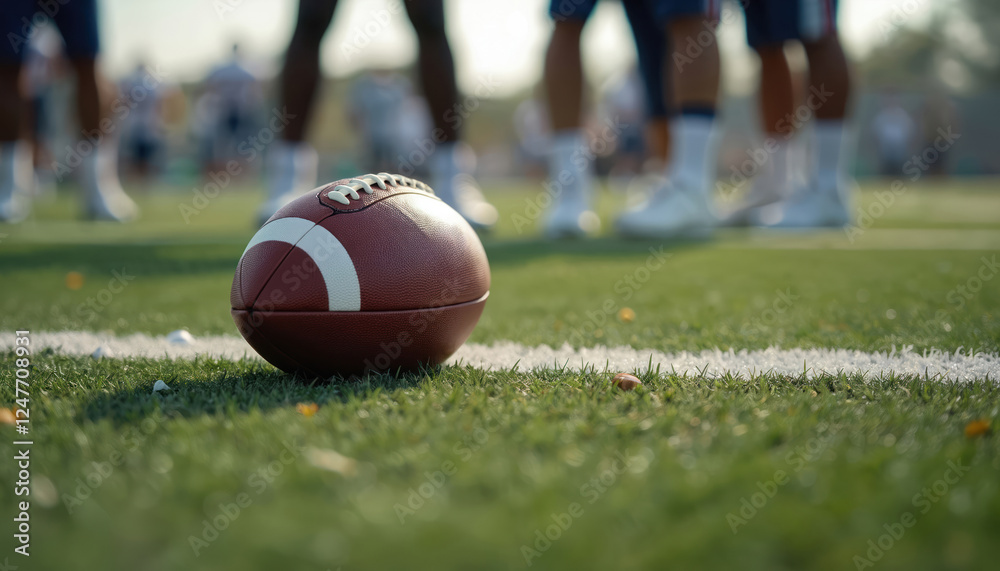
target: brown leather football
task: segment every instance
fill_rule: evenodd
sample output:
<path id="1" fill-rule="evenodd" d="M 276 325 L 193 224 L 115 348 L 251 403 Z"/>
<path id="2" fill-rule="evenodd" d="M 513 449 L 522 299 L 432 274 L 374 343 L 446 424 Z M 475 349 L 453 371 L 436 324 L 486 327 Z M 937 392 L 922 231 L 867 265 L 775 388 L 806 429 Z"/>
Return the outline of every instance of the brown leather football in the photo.
<path id="1" fill-rule="evenodd" d="M 287 372 L 323 377 L 415 369 L 421 364 L 442 364 L 470 335 L 480 316 L 489 293 L 490 275 L 487 257 L 476 233 L 458 213 L 435 196 L 427 185 L 403 176 L 381 173 L 336 181 L 310 191 L 277 211 L 253 237 L 237 265 L 231 293 L 232 315 L 243 337 L 266 361 Z"/>

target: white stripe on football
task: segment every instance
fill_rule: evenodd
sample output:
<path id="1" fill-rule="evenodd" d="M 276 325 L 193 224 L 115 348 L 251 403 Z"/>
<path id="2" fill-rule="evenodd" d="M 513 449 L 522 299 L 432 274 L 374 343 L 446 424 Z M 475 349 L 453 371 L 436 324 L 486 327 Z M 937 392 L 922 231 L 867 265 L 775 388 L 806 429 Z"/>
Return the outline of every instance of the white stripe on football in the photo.
<path id="1" fill-rule="evenodd" d="M 304 218 L 289 217 L 274 220 L 266 224 L 253 237 L 242 255 L 258 244 L 269 241 L 283 242 L 294 246 L 304 251 L 313 261 L 323 277 L 328 295 L 329 311 L 359 311 L 361 306 L 361 295 L 358 277 L 355 267 L 347 251 L 338 239 L 322 226 Z"/>

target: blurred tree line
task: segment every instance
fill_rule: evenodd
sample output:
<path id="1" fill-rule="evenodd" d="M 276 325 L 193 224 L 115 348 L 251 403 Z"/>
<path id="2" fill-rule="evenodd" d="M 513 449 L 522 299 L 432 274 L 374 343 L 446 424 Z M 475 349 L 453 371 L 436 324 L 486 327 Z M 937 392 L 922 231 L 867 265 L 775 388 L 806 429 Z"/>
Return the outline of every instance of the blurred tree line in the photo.
<path id="1" fill-rule="evenodd" d="M 889 86 L 913 89 L 927 88 L 929 82 L 938 82 L 952 91 L 967 93 L 1000 89 L 1000 0 L 902 0 L 885 19 L 878 24 L 883 36 L 883 43 L 874 49 L 860 65 L 859 70 L 867 83 L 875 88 Z M 933 2 L 931 17 L 925 26 L 912 26 L 909 20 L 923 2 Z"/>

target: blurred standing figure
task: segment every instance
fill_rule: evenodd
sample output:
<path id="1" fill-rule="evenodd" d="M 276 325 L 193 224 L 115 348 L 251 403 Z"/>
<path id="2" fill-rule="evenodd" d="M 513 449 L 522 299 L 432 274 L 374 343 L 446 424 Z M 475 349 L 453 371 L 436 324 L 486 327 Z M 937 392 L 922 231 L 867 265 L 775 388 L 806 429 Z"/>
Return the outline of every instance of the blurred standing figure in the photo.
<path id="1" fill-rule="evenodd" d="M 518 152 L 521 172 L 533 177 L 539 175 L 544 176 L 550 138 L 549 121 L 546 109 L 543 102 L 538 98 L 533 96 L 525 99 L 519 103 L 514 112 L 513 125 L 519 141 Z"/>
<path id="2" fill-rule="evenodd" d="M 643 141 L 645 119 L 648 114 L 643 89 L 643 81 L 638 69 L 632 68 L 625 74 L 616 78 L 606 91 L 602 106 L 606 117 L 613 121 L 617 121 L 622 127 L 614 153 L 614 162 L 611 168 L 611 176 L 633 176 L 640 173 L 644 159 L 645 146 Z"/>
<path id="3" fill-rule="evenodd" d="M 543 220 L 544 233 L 551 238 L 573 238 L 595 233 L 600 229 L 600 219 L 592 209 L 594 180 L 593 157 L 583 126 L 583 71 L 581 51 L 581 39 L 584 28 L 597 4 L 597 0 L 550 0 L 549 13 L 555 24 L 545 57 L 544 83 L 552 134 L 548 160 L 549 179 L 546 183 L 546 192 L 552 195 L 552 203 Z M 675 0 L 623 0 L 623 6 L 632 30 L 645 89 L 647 133 L 652 155 L 666 159 L 669 144 L 668 103 L 674 98 L 669 93 L 670 73 L 665 73 L 666 31 L 661 25 L 668 12 L 676 12 Z M 684 9 L 704 11 L 703 0 L 691 0 Z M 617 125 L 607 131 L 618 140 Z"/>
<path id="4" fill-rule="evenodd" d="M 467 162 L 459 144 L 461 120 L 455 110 L 460 108 L 452 53 L 445 31 L 444 0 L 408 0 L 404 5 L 418 40 L 418 67 L 422 89 L 430 109 L 435 129 L 427 135 L 430 156 L 421 155 L 418 166 L 427 160 L 434 191 L 442 200 L 454 208 L 476 229 L 491 228 L 497 218 L 497 211 L 484 200 L 477 186 L 465 170 Z M 282 206 L 316 185 L 317 156 L 305 138 L 320 77 L 320 44 L 332 20 L 337 0 L 300 0 L 294 33 L 287 51 L 281 79 L 281 106 L 291 120 L 269 152 L 269 198 L 258 212 L 259 221 L 263 222 Z"/>
<path id="5" fill-rule="evenodd" d="M 880 169 L 880 173 L 884 176 L 894 177 L 901 176 L 904 162 L 908 159 L 915 132 L 915 125 L 909 114 L 900 104 L 898 98 L 894 95 L 889 95 L 872 122 L 872 127 L 878 149 Z"/>
<path id="6" fill-rule="evenodd" d="M 752 224 L 794 228 L 842 226 L 849 222 L 848 210 L 853 186 L 845 166 L 846 120 L 851 91 L 850 71 L 837 32 L 837 0 L 757 0 L 741 2 L 745 11 L 747 39 L 759 56 L 761 63 L 760 114 L 766 138 L 762 151 L 766 151 L 767 159 L 755 177 L 745 203 L 729 216 L 728 222 L 735 225 Z M 784 48 L 787 41 L 799 41 L 803 47 L 809 64 L 804 93 L 796 93 Z M 808 147 L 811 152 L 803 169 L 796 163 L 794 151 L 798 141 L 797 132 L 804 129 L 806 120 L 810 123 Z M 804 122 L 799 115 L 808 111 Z"/>
<path id="7" fill-rule="evenodd" d="M 652 16 L 662 31 L 664 41 L 658 49 L 674 77 L 672 104 L 676 105 L 676 115 L 671 118 L 669 131 L 671 140 L 663 180 L 652 185 L 650 196 L 644 203 L 623 213 L 616 222 L 617 231 L 625 236 L 665 238 L 691 237 L 700 238 L 710 236 L 718 222 L 712 204 L 717 161 L 718 134 L 716 112 L 720 81 L 720 57 L 716 35 L 720 6 L 719 0 L 650 0 Z"/>
<path id="8" fill-rule="evenodd" d="M 395 145 L 400 156 L 408 156 L 414 152 L 422 152 L 419 148 L 420 142 L 426 139 L 427 133 L 431 132 L 434 126 L 426 101 L 421 95 L 410 93 L 403 102 L 400 116 L 400 120 L 395 133 L 396 141 Z M 414 165 L 414 172 L 411 176 L 426 177 L 427 173 L 425 165 Z M 394 165 L 393 170 L 397 170 Z"/>
<path id="9" fill-rule="evenodd" d="M 36 29 L 29 43 L 23 65 L 23 75 L 27 95 L 29 122 L 29 132 L 35 180 L 35 194 L 39 195 L 49 190 L 54 191 L 54 179 L 51 167 L 53 159 L 48 140 L 52 134 L 51 98 L 53 85 L 62 70 L 62 42 L 56 29 L 49 24 L 44 24 Z"/>
<path id="10" fill-rule="evenodd" d="M 390 172 L 394 170 L 394 160 L 403 149 L 399 143 L 400 128 L 405 112 L 404 106 L 410 93 L 410 85 L 404 78 L 388 70 L 377 70 L 364 75 L 354 84 L 350 98 L 350 117 L 353 126 L 363 134 L 366 150 L 364 160 L 365 168 L 374 172 Z"/>
<path id="11" fill-rule="evenodd" d="M 248 67 L 243 60 L 238 44 L 233 44 L 231 60 L 213 69 L 205 79 L 204 105 L 211 122 L 210 141 L 207 151 L 210 155 L 207 159 L 208 170 L 215 170 L 217 166 L 236 156 L 239 144 L 250 136 L 257 127 L 263 98 L 259 79 Z"/>
<path id="12" fill-rule="evenodd" d="M 958 112 L 957 108 L 948 94 L 942 87 L 935 87 L 927 96 L 921 108 L 920 114 L 921 124 L 922 149 L 934 147 L 941 134 L 940 131 L 960 130 Z M 928 165 L 927 175 L 934 176 L 944 176 L 948 174 L 947 161 L 950 153 L 938 153 L 938 159 Z"/>
<path id="13" fill-rule="evenodd" d="M 76 158 L 80 160 L 80 177 L 87 218 L 101 220 L 124 221 L 134 218 L 138 212 L 136 205 L 122 190 L 117 174 L 117 142 L 113 137 L 114 133 L 102 130 L 101 123 L 108 120 L 114 89 L 98 71 L 99 36 L 96 0 L 75 0 L 71 2 L 46 4 L 46 8 L 30 0 L 5 0 L 0 16 L 0 32 L 5 40 L 0 47 L 0 221 L 16 222 L 26 217 L 30 209 L 29 193 L 33 183 L 31 149 L 26 140 L 28 125 L 24 124 L 26 101 L 20 87 L 20 75 L 28 43 L 36 32 L 34 22 L 47 19 L 53 22 L 63 39 L 66 53 L 76 77 L 76 109 L 78 121 L 84 137 L 65 158 L 57 156 L 54 165 L 58 177 L 71 171 Z"/>
<path id="14" fill-rule="evenodd" d="M 125 163 L 142 179 L 148 178 L 155 170 L 163 143 L 163 121 L 162 106 L 165 86 L 158 82 L 151 82 L 152 72 L 145 63 L 139 63 L 133 72 L 120 82 L 120 92 L 127 95 L 134 94 L 142 94 L 130 99 L 135 103 L 126 119 L 123 130 L 121 156 L 125 158 Z"/>

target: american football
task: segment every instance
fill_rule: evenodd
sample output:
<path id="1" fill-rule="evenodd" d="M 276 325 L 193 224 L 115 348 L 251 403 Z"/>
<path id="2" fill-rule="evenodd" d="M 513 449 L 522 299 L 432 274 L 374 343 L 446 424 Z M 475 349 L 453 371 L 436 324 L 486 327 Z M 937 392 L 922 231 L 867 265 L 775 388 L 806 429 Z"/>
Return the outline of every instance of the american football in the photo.
<path id="1" fill-rule="evenodd" d="M 489 294 L 490 274 L 486 255 L 477 234 L 457 212 L 435 196 L 428 185 L 396 174 L 378 173 L 333 182 L 310 191 L 279 210 L 253 237 L 239 260 L 231 292 L 232 314 L 242 335 L 267 361 L 287 372 L 300 372 L 325 378 L 335 374 L 348 375 L 366 371 L 411 370 L 422 364 L 438 365 L 458 349 L 477 323 Z"/>
<path id="2" fill-rule="evenodd" d="M 1000 109 L 1000 0 L 1 0 L 0 5 L 0 458 L 0 570 L 192 571 L 519 570 L 959 571 L 996 568 L 1000 557 Z"/>

